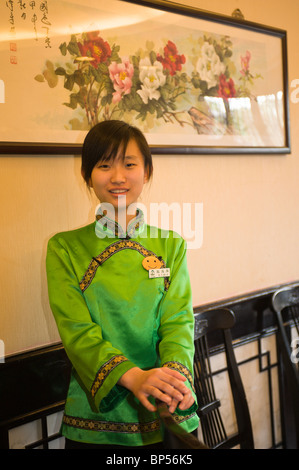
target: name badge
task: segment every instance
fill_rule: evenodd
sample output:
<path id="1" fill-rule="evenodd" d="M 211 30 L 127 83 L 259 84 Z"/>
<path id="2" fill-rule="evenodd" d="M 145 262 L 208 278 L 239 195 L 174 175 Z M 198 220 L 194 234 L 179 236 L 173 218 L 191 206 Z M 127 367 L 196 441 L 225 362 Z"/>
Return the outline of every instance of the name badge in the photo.
<path id="1" fill-rule="evenodd" d="M 162 268 L 160 269 L 150 269 L 149 272 L 149 276 L 150 280 L 152 278 L 169 277 L 170 275 L 170 268 Z"/>

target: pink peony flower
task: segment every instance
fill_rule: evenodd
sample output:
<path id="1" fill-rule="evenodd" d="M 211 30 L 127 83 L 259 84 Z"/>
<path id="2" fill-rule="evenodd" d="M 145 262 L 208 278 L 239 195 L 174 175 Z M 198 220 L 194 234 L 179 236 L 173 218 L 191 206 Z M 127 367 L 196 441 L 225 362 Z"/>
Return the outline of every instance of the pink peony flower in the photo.
<path id="1" fill-rule="evenodd" d="M 109 76 L 112 81 L 115 92 L 113 94 L 113 103 L 117 103 L 120 102 L 123 96 L 130 93 L 132 86 L 132 78 L 134 74 L 134 66 L 130 63 L 128 59 L 125 59 L 122 63 L 112 62 L 108 69 L 109 69 Z"/>
<path id="2" fill-rule="evenodd" d="M 248 51 L 246 51 L 246 53 L 245 57 L 242 57 L 241 55 L 241 64 L 242 70 L 239 72 L 244 76 L 248 73 L 249 69 L 249 65 L 251 58 L 251 53 Z"/>

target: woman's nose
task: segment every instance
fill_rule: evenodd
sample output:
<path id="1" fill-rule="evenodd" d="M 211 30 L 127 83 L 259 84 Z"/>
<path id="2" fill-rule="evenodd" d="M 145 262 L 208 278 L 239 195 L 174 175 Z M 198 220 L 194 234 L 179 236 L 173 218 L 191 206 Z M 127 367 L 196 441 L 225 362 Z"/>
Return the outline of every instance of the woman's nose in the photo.
<path id="1" fill-rule="evenodd" d="M 126 179 L 123 167 L 119 165 L 115 165 L 112 170 L 111 178 L 111 182 L 115 184 L 117 184 L 124 183 Z"/>

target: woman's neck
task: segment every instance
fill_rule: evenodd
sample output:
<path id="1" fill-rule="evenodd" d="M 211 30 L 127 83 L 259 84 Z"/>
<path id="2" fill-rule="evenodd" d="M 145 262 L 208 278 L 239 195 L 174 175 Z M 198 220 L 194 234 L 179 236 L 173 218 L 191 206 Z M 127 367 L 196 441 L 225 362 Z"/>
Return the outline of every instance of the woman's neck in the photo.
<path id="1" fill-rule="evenodd" d="M 109 214 L 109 212 L 107 213 L 108 217 L 115 221 L 117 224 L 121 226 L 124 231 L 126 231 L 128 226 L 133 219 L 136 218 L 137 212 L 137 204 L 133 204 L 128 207 L 121 208 L 117 208 L 113 214 Z"/>

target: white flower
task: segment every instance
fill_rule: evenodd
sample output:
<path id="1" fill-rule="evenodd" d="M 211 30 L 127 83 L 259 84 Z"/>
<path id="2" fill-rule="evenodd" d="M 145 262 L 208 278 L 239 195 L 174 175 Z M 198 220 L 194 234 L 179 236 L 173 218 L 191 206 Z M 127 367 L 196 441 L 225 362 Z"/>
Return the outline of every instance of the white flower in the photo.
<path id="1" fill-rule="evenodd" d="M 218 81 L 218 77 L 225 72 L 225 65 L 221 62 L 219 57 L 216 52 L 214 46 L 209 44 L 208 42 L 205 42 L 201 50 L 201 56 L 197 62 L 196 69 L 200 76 L 201 80 L 206 81 L 209 88 L 216 86 Z"/>
<path id="2" fill-rule="evenodd" d="M 142 81 L 141 90 L 136 91 L 141 97 L 144 103 L 148 105 L 148 100 L 156 99 L 157 100 L 161 97 L 160 92 L 157 90 L 166 83 L 166 77 L 163 72 L 163 67 L 161 63 L 156 60 L 152 66 L 150 58 L 140 59 L 139 67 L 140 71 L 139 76 L 141 83 Z"/>

